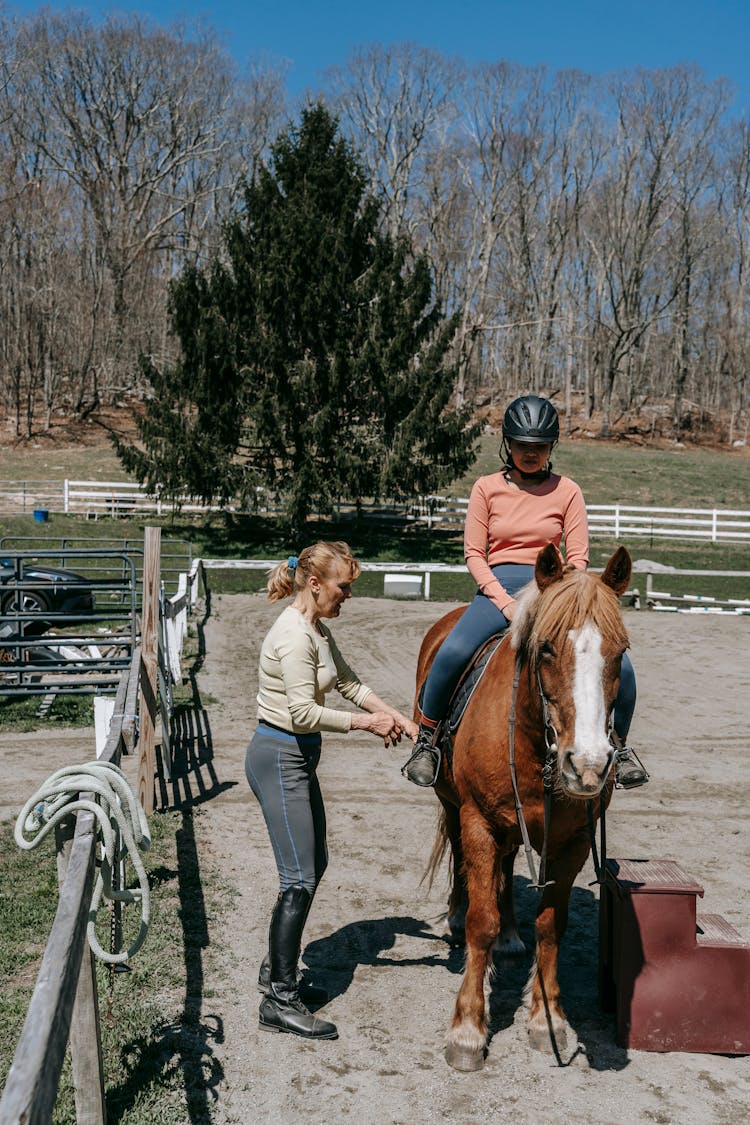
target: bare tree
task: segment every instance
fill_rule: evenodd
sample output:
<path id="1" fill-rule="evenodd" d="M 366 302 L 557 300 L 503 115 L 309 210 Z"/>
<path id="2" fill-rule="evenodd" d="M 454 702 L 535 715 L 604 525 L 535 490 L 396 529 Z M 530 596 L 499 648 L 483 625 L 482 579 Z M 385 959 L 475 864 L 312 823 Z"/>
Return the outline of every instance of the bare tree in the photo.
<path id="1" fill-rule="evenodd" d="M 81 15 L 50 16 L 44 13 L 23 28 L 26 64 L 14 84 L 27 107 L 28 143 L 39 149 L 52 167 L 74 184 L 91 219 L 96 248 L 93 261 L 107 276 L 95 278 L 97 292 L 109 291 L 112 317 L 111 363 L 107 391 L 127 384 L 135 368 L 134 357 L 146 342 L 137 325 L 130 283 L 137 266 L 182 238 L 186 250 L 190 249 L 191 233 L 185 222 L 222 187 L 215 174 L 228 141 L 223 123 L 232 92 L 232 71 L 209 36 L 192 42 L 184 32 L 153 30 L 137 19 L 110 18 L 97 30 Z M 147 306 L 137 309 L 147 325 L 153 320 Z"/>
<path id="2" fill-rule="evenodd" d="M 681 269 L 664 269 L 670 258 L 674 264 L 674 233 L 680 205 L 674 183 L 693 139 L 692 127 L 697 108 L 688 68 L 675 68 L 671 70 L 617 75 L 611 85 L 617 125 L 604 179 L 598 183 L 588 215 L 588 239 L 602 282 L 603 303 L 599 310 L 600 324 L 607 336 L 602 373 L 602 433 L 605 437 L 610 431 L 613 389 L 618 378 L 631 379 L 640 366 L 648 332 L 676 301 L 684 280 Z"/>
<path id="3" fill-rule="evenodd" d="M 419 212 L 415 205 L 424 185 L 425 167 L 424 158 L 432 133 L 456 117 L 452 99 L 458 76 L 457 64 L 434 51 L 408 43 L 386 46 L 375 45 L 356 50 L 346 68 L 330 68 L 327 77 L 327 87 L 333 106 L 340 115 L 343 131 L 353 136 L 375 180 L 382 203 L 386 231 L 393 237 L 403 234 L 414 235 Z"/>
<path id="4" fill-rule="evenodd" d="M 729 443 L 733 441 L 741 416 L 748 408 L 748 383 L 750 364 L 750 120 L 746 117 L 732 123 L 724 138 L 725 157 L 720 175 L 719 216 L 725 251 L 719 269 L 716 328 L 718 363 L 724 402 L 730 409 Z"/>

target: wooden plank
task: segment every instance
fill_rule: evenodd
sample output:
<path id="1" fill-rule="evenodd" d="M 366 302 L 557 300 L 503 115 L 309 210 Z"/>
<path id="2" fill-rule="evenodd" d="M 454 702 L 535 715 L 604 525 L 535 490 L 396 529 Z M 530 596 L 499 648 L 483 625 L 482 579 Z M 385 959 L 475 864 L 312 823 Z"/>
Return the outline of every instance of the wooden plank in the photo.
<path id="1" fill-rule="evenodd" d="M 134 650 L 132 659 L 128 674 L 121 728 L 121 748 L 123 753 L 130 754 L 133 749 L 135 738 L 138 693 L 140 684 L 141 654 L 141 649 L 138 645 Z M 116 708 L 115 714 L 119 713 Z"/>
<path id="2" fill-rule="evenodd" d="M 141 639 L 143 668 L 150 688 L 151 706 L 146 701 L 146 695 L 143 691 L 143 675 L 141 679 L 142 686 L 139 745 L 140 749 L 138 787 L 139 800 L 148 816 L 154 811 L 156 763 L 155 746 L 155 733 L 158 633 L 161 529 L 157 527 L 145 527 L 144 550 Z"/>
<path id="3" fill-rule="evenodd" d="M 70 1033 L 71 1062 L 74 1086 L 77 1125 L 106 1125 L 106 1108 L 97 982 L 94 956 L 89 947 L 83 953 Z"/>
<path id="4" fill-rule="evenodd" d="M 20 1122 L 36 1125 L 50 1122 L 54 1105 L 69 1032 L 83 954 L 94 875 L 95 834 L 92 813 L 80 814 L 56 914 L 14 1058 L 0 1103 L 0 1125 L 16 1125 Z"/>
<path id="5" fill-rule="evenodd" d="M 90 948 L 83 950 L 70 1028 L 70 1045 L 77 1125 L 104 1125 L 106 1114 L 104 1082 L 95 962 Z M 61 899 L 64 893 L 64 886 L 70 859 L 74 827 L 72 817 L 55 827 L 58 876 Z"/>

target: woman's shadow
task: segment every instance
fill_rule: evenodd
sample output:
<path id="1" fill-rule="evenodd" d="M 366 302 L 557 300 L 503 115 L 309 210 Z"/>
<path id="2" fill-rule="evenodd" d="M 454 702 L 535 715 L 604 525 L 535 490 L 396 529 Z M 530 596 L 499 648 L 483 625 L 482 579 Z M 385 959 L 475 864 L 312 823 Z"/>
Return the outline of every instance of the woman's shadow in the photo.
<path id="1" fill-rule="evenodd" d="M 409 915 L 364 920 L 348 924 L 324 938 L 312 941 L 304 948 L 303 959 L 317 983 L 325 987 L 332 999 L 346 992 L 352 982 L 357 967 L 361 965 L 403 967 L 409 965 L 442 966 L 455 975 L 463 971 L 464 950 L 446 944 L 445 953 L 437 954 L 430 952 L 421 957 L 386 956 L 387 951 L 393 949 L 399 936 L 428 940 L 432 945 L 441 940 L 441 936 L 425 922 Z"/>

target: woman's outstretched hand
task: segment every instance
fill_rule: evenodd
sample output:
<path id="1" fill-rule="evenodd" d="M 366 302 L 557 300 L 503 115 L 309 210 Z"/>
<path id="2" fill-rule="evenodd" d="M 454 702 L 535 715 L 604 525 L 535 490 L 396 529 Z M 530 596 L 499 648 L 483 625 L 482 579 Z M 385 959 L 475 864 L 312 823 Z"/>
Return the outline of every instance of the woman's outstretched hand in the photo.
<path id="1" fill-rule="evenodd" d="M 413 741 L 416 739 L 417 731 L 416 724 L 404 716 L 395 716 L 387 712 L 380 710 L 352 716 L 352 729 L 360 729 L 369 731 L 374 734 L 383 738 L 385 747 L 387 748 L 400 742 L 403 733 Z"/>

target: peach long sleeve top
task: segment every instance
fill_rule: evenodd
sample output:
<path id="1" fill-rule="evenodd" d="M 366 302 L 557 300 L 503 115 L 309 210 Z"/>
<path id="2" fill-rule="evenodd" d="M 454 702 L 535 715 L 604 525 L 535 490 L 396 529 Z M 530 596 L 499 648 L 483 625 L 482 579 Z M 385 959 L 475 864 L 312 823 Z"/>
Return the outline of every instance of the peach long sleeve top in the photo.
<path id="1" fill-rule="evenodd" d="M 585 503 L 579 486 L 569 478 L 555 474 L 532 491 L 521 489 L 508 480 L 503 471 L 478 478 L 471 492 L 464 532 L 464 555 L 467 566 L 478 587 L 501 611 L 514 600 L 492 573 L 491 567 L 503 563 L 534 564 L 539 550 L 551 541 L 559 549 L 563 539 L 566 562 L 584 571 L 589 561 L 588 527 Z"/>

